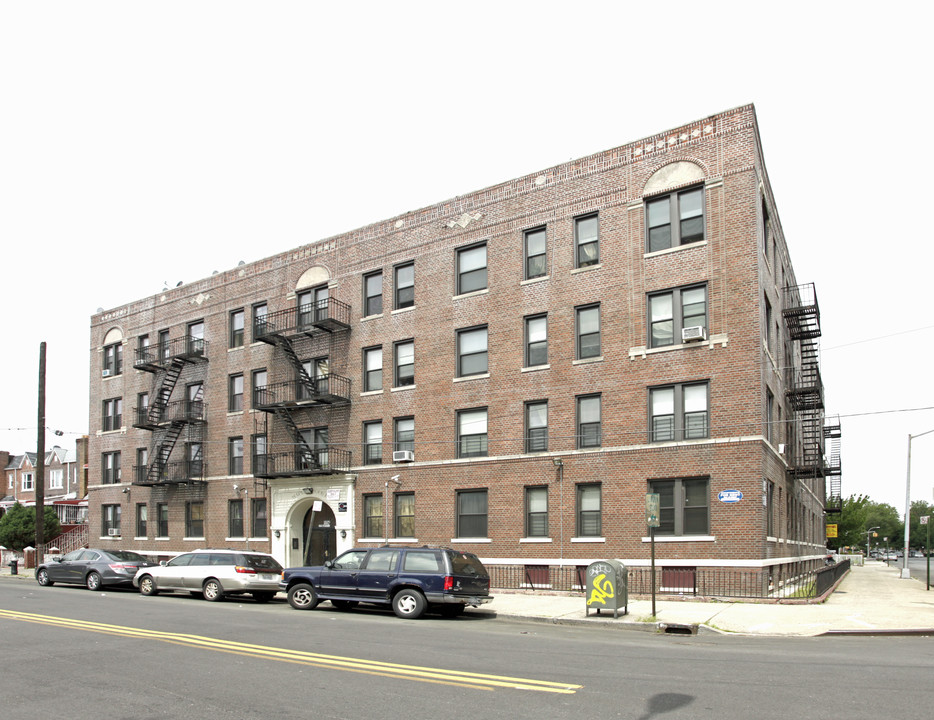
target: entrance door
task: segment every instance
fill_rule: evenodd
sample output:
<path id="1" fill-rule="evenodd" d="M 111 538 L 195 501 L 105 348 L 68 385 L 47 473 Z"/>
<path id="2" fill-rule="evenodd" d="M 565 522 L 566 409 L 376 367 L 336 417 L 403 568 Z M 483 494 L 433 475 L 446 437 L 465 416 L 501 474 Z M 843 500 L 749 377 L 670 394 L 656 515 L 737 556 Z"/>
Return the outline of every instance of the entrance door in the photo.
<path id="1" fill-rule="evenodd" d="M 303 521 L 303 561 L 305 565 L 323 565 L 325 561 L 335 559 L 337 546 L 336 539 L 335 518 L 333 512 L 329 506 L 322 502 L 322 509 L 316 512 L 311 508 L 306 514 Z"/>

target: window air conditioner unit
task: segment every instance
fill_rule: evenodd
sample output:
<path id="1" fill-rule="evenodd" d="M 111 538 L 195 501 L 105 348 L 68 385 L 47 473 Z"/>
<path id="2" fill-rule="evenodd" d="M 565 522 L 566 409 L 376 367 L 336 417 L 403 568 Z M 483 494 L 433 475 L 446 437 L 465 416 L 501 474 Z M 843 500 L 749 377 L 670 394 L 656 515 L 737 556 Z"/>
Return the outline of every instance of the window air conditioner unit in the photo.
<path id="1" fill-rule="evenodd" d="M 400 451 L 393 451 L 393 462 L 414 462 L 414 452 L 407 450 Z"/>
<path id="2" fill-rule="evenodd" d="M 682 342 L 684 343 L 696 341 L 704 341 L 707 339 L 706 328 L 703 326 L 693 326 L 689 327 L 682 328 Z"/>
<path id="3" fill-rule="evenodd" d="M 109 528 L 108 531 L 108 536 L 120 536 L 120 530 L 117 528 Z"/>
<path id="4" fill-rule="evenodd" d="M 109 369 L 104 369 L 102 372 L 102 377 L 109 377 L 111 374 L 111 370 Z"/>

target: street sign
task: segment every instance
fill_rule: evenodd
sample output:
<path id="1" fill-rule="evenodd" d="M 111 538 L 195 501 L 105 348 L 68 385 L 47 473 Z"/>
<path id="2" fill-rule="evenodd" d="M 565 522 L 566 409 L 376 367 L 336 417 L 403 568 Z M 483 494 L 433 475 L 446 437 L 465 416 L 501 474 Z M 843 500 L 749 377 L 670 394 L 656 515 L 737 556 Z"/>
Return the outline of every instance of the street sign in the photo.
<path id="1" fill-rule="evenodd" d="M 838 537 L 838 524 L 827 524 L 826 527 L 826 538 L 834 538 Z"/>
<path id="2" fill-rule="evenodd" d="M 660 495 L 657 493 L 646 493 L 646 522 L 649 528 L 660 527 Z"/>
<path id="3" fill-rule="evenodd" d="M 927 525 L 929 520 L 929 516 L 920 516 L 920 524 L 923 525 Z"/>
<path id="4" fill-rule="evenodd" d="M 743 497 L 743 492 L 736 490 L 724 490 L 718 493 L 718 499 L 720 502 L 730 504 L 739 502 Z"/>

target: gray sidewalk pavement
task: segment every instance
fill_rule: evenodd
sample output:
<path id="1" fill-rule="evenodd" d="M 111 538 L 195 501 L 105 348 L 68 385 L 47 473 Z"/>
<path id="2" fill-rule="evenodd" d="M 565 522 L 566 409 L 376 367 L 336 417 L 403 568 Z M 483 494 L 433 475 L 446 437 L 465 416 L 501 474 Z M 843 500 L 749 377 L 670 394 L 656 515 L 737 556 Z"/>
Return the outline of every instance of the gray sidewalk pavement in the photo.
<path id="1" fill-rule="evenodd" d="M 656 599 L 656 616 L 651 618 L 651 599 L 630 599 L 627 614 L 614 619 L 612 612 L 587 613 L 584 595 L 543 594 L 537 591 L 517 592 L 494 590 L 494 602 L 469 612 L 500 617 L 563 624 L 595 624 L 655 632 L 713 632 L 781 636 L 812 636 L 824 634 L 934 634 L 934 590 L 926 590 L 924 578 L 901 579 L 899 570 L 877 561 L 868 561 L 865 566 L 854 566 L 825 602 L 808 604 L 799 602 L 761 603 L 735 601 L 701 602 L 690 600 Z M 23 581 L 35 583 L 34 571 L 20 567 L 18 576 L 11 576 L 11 568 L 0 566 L 0 578 L 4 581 Z"/>

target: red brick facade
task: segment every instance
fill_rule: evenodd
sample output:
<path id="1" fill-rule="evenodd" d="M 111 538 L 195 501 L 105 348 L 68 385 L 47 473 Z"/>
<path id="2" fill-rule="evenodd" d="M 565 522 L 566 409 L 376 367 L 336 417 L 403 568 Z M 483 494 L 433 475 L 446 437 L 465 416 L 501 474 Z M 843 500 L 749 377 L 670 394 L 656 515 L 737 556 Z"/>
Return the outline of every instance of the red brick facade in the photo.
<path id="1" fill-rule="evenodd" d="M 695 497 L 670 511 L 677 531 L 658 536 L 658 557 L 670 566 L 762 567 L 777 562 L 809 562 L 823 554 L 824 480 L 795 478 L 788 470 L 798 433 L 782 367 L 799 362 L 799 352 L 782 319 L 783 288 L 796 285 L 760 149 L 754 109 L 748 105 L 620 147 L 282 253 L 94 315 L 91 324 L 89 492 L 91 539 L 162 556 L 202 546 L 248 547 L 273 552 L 284 565 L 302 562 L 312 504 L 321 500 L 314 526 L 332 533 L 328 554 L 356 545 L 389 542 L 450 545 L 475 552 L 490 564 L 581 565 L 600 558 L 618 558 L 633 566 L 649 561 L 644 499 L 652 481 L 698 479 L 706 500 Z M 296 378 L 281 348 L 252 337 L 253 306 L 265 302 L 269 314 L 297 307 L 297 291 L 326 285 L 330 298 L 350 305 L 349 329 L 290 340 L 298 359 L 327 358 L 329 372 L 351 379 L 349 404 L 288 411 L 299 429 L 326 428 L 331 448 L 352 451 L 350 466 L 335 474 L 253 479 L 250 438 L 265 433 L 269 452 L 293 447 L 280 416 L 253 408 L 253 372 L 265 368 L 269 385 Z M 138 395 L 156 395 L 160 374 L 133 368 L 142 335 L 155 347 L 161 329 L 174 341 L 203 320 L 206 362 L 185 364 L 170 400 L 184 400 L 187 387 L 200 382 L 206 407 L 201 438 L 205 476 L 196 482 L 156 484 L 133 474 L 138 448 L 153 453 L 154 432 L 133 425 Z M 682 343 L 677 321 L 671 345 L 650 348 L 649 297 L 653 292 L 705 287 L 704 340 Z M 647 252 L 646 199 L 677 195 L 684 218 L 689 200 L 679 190 L 702 189 L 701 237 L 673 248 Z M 691 438 L 662 441 L 651 435 L 650 390 L 664 385 L 679 397 L 686 384 L 707 390 Z M 396 539 L 394 531 L 366 538 L 365 495 L 392 510 L 396 493 L 414 493 L 414 535 Z M 486 534 L 481 537 L 458 537 L 457 492 L 472 489 L 487 490 Z M 487 414 L 486 456 L 458 458 L 458 411 L 483 408 Z M 487 327 L 487 372 L 458 378 L 458 330 Z M 458 249 L 486 244 L 486 287 L 458 295 Z M 525 317 L 547 315 L 547 363 L 525 368 Z M 547 400 L 547 451 L 527 452 L 525 403 Z M 580 268 L 575 221 L 593 213 L 598 217 L 599 261 Z M 577 308 L 599 305 L 599 351 L 580 360 Z M 599 394 L 599 445 L 582 449 L 577 398 Z M 391 463 L 396 418 L 414 418 L 413 463 Z M 545 228 L 545 274 L 527 279 L 525 231 Z M 414 384 L 394 387 L 394 342 L 414 340 Z M 414 306 L 394 310 L 394 267 L 414 262 Z M 547 488 L 545 532 L 527 533 L 526 488 Z M 363 464 L 364 423 L 381 422 L 383 463 Z M 382 347 L 382 388 L 364 392 L 364 349 Z M 382 272 L 382 311 L 364 317 L 366 274 Z M 268 514 L 266 533 L 250 538 L 250 508 L 265 498 Z M 204 532 L 187 536 L 186 503 L 204 503 Z M 244 438 L 243 475 L 229 473 L 229 438 Z M 122 399 L 122 416 L 116 430 L 103 431 L 105 400 Z M 230 348 L 230 313 L 244 309 L 244 345 Z M 122 370 L 104 377 L 106 347 L 123 345 Z M 243 409 L 230 412 L 230 375 L 243 374 Z M 230 501 L 242 500 L 245 531 L 230 530 Z M 670 232 L 686 236 L 695 225 L 674 216 Z M 134 532 L 139 505 L 147 507 L 147 532 Z M 167 533 L 157 531 L 157 503 L 168 509 Z M 105 523 L 102 506 L 120 506 L 120 528 L 113 534 L 114 509 Z M 102 468 L 120 452 L 120 476 Z M 741 491 L 739 502 L 721 502 L 720 492 Z M 597 483 L 596 496 L 579 497 L 579 487 Z M 184 435 L 169 460 L 184 459 Z"/>

